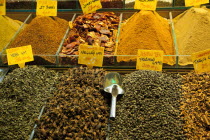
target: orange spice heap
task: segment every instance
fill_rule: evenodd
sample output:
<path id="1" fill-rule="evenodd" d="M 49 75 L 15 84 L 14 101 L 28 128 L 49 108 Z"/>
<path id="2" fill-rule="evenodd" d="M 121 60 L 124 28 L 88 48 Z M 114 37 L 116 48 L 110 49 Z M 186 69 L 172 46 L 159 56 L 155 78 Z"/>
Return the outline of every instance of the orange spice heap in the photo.
<path id="1" fill-rule="evenodd" d="M 162 50 L 164 51 L 164 55 L 174 55 L 175 51 L 173 46 L 173 42 L 172 38 L 169 24 L 167 20 L 161 17 L 158 13 L 150 11 L 140 11 L 132 16 L 122 27 L 120 34 L 119 45 L 117 51 L 117 55 L 137 55 L 138 49 L 157 50 Z M 174 57 L 170 56 L 165 56 L 164 59 L 164 63 L 166 63 L 170 65 L 174 65 L 175 61 Z M 136 57 L 124 57 L 122 56 L 117 59 L 118 62 L 123 61 L 136 60 Z"/>

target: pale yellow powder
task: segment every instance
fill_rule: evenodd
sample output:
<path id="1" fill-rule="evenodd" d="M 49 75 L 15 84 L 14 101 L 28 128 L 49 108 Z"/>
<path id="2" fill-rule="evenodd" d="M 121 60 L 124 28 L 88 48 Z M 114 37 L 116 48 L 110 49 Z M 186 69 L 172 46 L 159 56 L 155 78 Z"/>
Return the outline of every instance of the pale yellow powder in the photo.
<path id="1" fill-rule="evenodd" d="M 179 55 L 190 55 L 193 53 L 208 49 L 210 48 L 210 12 L 204 8 L 192 8 L 175 18 L 174 22 L 178 48 Z M 181 65 L 185 65 L 192 64 L 191 56 L 180 56 L 179 59 L 179 64 Z"/>

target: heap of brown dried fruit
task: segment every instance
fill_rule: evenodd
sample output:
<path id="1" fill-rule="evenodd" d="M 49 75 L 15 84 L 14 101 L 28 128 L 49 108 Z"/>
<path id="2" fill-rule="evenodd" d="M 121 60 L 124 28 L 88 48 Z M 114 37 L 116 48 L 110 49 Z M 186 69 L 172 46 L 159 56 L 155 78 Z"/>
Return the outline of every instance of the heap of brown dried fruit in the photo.
<path id="1" fill-rule="evenodd" d="M 119 17 L 117 16 L 112 12 L 106 12 L 102 13 L 94 13 L 82 15 L 77 17 L 73 23 L 73 27 L 70 32 L 68 37 L 65 42 L 63 46 L 63 48 L 60 54 L 63 55 L 78 55 L 78 46 L 81 44 L 95 45 L 103 47 L 105 47 L 105 50 L 104 54 L 107 55 L 112 55 L 114 54 L 114 50 L 117 32 L 119 21 Z"/>
<path id="2" fill-rule="evenodd" d="M 106 73 L 102 69 L 97 69 L 93 70 L 85 68 L 75 68 L 70 70 L 61 77 L 61 82 L 57 89 L 59 89 L 49 101 L 45 109 L 46 111 L 38 122 L 38 126 L 36 136 L 39 139 L 83 139 L 87 140 L 100 139 L 105 139 L 108 120 L 108 106 L 106 102 L 103 98 L 98 89 L 102 86 L 102 79 Z"/>
<path id="3" fill-rule="evenodd" d="M 210 139 L 210 74 L 205 73 L 201 74 L 196 74 L 192 72 L 184 76 L 183 77 L 183 95 L 184 97 L 181 108 L 183 117 L 185 121 L 185 129 L 188 139 L 193 140 L 205 140 Z"/>

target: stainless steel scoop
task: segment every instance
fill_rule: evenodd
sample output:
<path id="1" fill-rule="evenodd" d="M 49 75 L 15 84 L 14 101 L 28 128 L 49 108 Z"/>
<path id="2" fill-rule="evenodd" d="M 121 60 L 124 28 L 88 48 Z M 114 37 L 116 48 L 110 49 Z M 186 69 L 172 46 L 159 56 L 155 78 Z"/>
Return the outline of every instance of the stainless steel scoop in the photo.
<path id="1" fill-rule="evenodd" d="M 112 94 L 111 110 L 110 111 L 110 118 L 115 118 L 116 114 L 116 105 L 117 97 L 119 94 L 123 94 L 124 92 L 124 91 L 121 87 L 122 83 L 122 79 L 120 74 L 116 72 L 110 72 L 112 73 L 108 73 L 105 77 L 104 82 L 104 91 Z"/>

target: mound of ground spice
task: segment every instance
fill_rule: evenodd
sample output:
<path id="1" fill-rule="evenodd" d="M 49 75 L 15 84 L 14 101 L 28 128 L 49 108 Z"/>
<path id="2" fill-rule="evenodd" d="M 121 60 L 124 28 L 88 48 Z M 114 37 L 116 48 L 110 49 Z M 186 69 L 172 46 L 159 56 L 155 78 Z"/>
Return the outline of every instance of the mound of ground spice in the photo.
<path id="1" fill-rule="evenodd" d="M 22 22 L 15 20 L 12 19 L 6 16 L 0 16 L 0 39 L 1 37 L 0 42 L 0 53 L 4 47 L 8 44 L 13 36 L 17 31 L 20 27 L 22 23 Z"/>
<path id="2" fill-rule="evenodd" d="M 137 55 L 137 53 L 138 49 L 155 50 L 162 50 L 164 51 L 164 55 L 174 55 L 175 51 L 174 52 L 173 42 L 168 21 L 160 16 L 158 13 L 150 11 L 140 11 L 132 16 L 122 27 L 120 34 L 119 46 L 118 47 L 117 51 L 117 55 Z M 174 61 L 173 57 L 164 57 L 164 63 L 166 63 L 170 65 L 173 65 L 175 61 Z M 122 56 L 117 59 L 118 62 L 123 61 L 136 60 L 136 57 L 122 57 Z"/>
<path id="3" fill-rule="evenodd" d="M 18 47 L 28 45 L 32 45 L 33 54 L 36 55 L 42 54 L 43 55 L 55 55 L 58 48 L 63 37 L 64 37 L 65 31 L 66 31 L 68 27 L 68 22 L 65 20 L 57 17 L 53 17 L 39 16 L 35 18 L 34 18 L 28 26 L 21 32 L 10 46 L 10 48 L 14 47 Z M 42 56 L 43 58 L 52 63 L 55 62 L 54 58 L 52 57 Z"/>
<path id="4" fill-rule="evenodd" d="M 191 8 L 174 19 L 175 31 L 177 39 L 178 49 L 179 55 L 190 55 L 193 53 L 204 50 L 209 49 L 210 39 L 209 32 L 210 34 L 210 13 L 207 9 L 201 8 Z M 185 65 L 192 64 L 192 61 L 190 56 L 180 56 L 179 59 L 179 65 Z"/>

